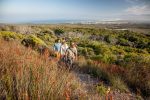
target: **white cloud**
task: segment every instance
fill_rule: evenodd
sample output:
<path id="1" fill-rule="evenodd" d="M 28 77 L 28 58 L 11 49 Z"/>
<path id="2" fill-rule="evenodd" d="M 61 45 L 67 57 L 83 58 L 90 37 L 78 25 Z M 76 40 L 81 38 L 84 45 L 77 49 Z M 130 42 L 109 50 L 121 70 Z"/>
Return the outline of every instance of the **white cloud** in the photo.
<path id="1" fill-rule="evenodd" d="M 150 6 L 146 5 L 139 6 L 135 5 L 137 6 L 132 6 L 126 9 L 125 11 L 127 14 L 140 15 L 146 14 L 150 14 Z"/>

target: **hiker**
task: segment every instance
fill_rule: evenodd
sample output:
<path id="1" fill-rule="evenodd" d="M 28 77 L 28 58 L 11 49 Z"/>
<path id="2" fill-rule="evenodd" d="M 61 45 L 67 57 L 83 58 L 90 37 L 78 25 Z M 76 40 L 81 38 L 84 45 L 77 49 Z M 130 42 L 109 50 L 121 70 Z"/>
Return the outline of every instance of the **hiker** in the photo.
<path id="1" fill-rule="evenodd" d="M 60 39 L 56 39 L 58 40 L 55 40 L 55 43 L 53 48 L 56 55 L 57 60 L 61 59 L 60 58 L 60 54 L 61 46 L 62 45 L 60 41 Z"/>
<path id="2" fill-rule="evenodd" d="M 68 62 L 72 65 L 73 64 L 76 59 L 77 61 L 77 50 L 76 46 L 74 42 L 71 42 L 70 46 L 66 51 L 65 55 L 67 62 Z"/>
<path id="3" fill-rule="evenodd" d="M 65 40 L 62 40 L 62 43 L 60 51 L 61 56 L 61 60 L 65 61 L 63 60 L 65 60 L 65 55 L 66 51 L 68 48 L 68 46 Z"/>

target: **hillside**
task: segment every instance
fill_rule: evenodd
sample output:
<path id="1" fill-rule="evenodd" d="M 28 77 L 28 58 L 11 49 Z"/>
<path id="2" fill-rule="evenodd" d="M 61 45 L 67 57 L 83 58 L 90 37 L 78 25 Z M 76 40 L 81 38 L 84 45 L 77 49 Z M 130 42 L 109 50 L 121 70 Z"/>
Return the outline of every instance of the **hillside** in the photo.
<path id="1" fill-rule="evenodd" d="M 84 87 L 88 87 L 88 85 L 94 89 L 93 97 L 105 98 L 107 92 L 110 88 L 113 97 L 118 99 L 126 97 L 131 99 L 136 99 L 149 98 L 150 94 L 150 37 L 145 34 L 143 34 L 126 30 L 113 30 L 105 29 L 93 26 L 92 27 L 76 25 L 68 26 L 70 25 L 1 25 L 0 30 L 0 36 L 1 40 L 0 45 L 0 54 L 1 58 L 0 61 L 1 69 L 0 82 L 2 86 L 1 91 L 1 97 L 5 97 L 12 99 L 40 98 L 42 99 L 47 98 L 51 99 L 70 98 L 90 98 L 92 93 L 84 91 L 89 91 Z M 71 72 L 66 69 L 66 67 L 58 65 L 53 53 L 52 47 L 56 38 L 65 38 L 69 44 L 70 41 L 74 41 L 78 46 L 79 58 L 76 64 L 77 69 L 73 69 Z M 84 80 L 86 77 L 90 77 L 90 80 L 94 81 L 95 85 L 81 79 L 82 75 Z M 84 94 L 81 97 L 80 94 Z M 17 86 L 15 85 L 17 82 Z"/>

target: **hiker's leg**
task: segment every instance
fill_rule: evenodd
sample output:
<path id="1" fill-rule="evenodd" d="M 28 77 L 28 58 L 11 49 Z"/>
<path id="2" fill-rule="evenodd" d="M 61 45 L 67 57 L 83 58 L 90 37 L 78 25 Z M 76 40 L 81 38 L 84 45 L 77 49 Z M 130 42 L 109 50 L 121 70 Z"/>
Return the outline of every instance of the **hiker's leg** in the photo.
<path id="1" fill-rule="evenodd" d="M 62 55 L 61 58 L 62 61 L 65 62 L 65 55 Z"/>
<path id="2" fill-rule="evenodd" d="M 61 53 L 57 52 L 57 58 L 58 62 L 60 59 L 60 54 Z"/>
<path id="3" fill-rule="evenodd" d="M 71 59 L 69 58 L 67 58 L 66 63 L 67 66 L 70 70 Z"/>
<path id="4" fill-rule="evenodd" d="M 70 69 L 72 69 L 73 65 L 72 67 L 73 63 L 73 59 L 71 57 L 68 62 L 69 68 Z"/>

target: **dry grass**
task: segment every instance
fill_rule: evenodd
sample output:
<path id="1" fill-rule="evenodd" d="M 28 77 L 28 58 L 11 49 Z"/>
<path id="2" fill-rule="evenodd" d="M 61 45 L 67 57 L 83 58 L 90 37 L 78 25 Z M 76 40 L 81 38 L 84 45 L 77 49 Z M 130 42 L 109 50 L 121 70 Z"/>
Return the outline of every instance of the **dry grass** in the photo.
<path id="1" fill-rule="evenodd" d="M 61 99 L 68 99 L 75 97 L 82 97 L 73 92 L 80 88 L 80 84 L 76 81 L 75 77 L 66 70 L 62 69 L 63 68 L 58 68 L 57 64 L 55 60 L 49 60 L 49 56 L 48 52 L 46 52 L 41 56 L 36 52 L 29 48 L 26 48 L 22 46 L 18 42 L 14 42 L 12 41 L 8 42 L 1 40 L 0 43 L 0 99 L 10 99 L 17 100 L 15 99 L 27 100 L 31 99 L 36 100 L 40 99 L 41 100 L 48 100 Z"/>
<path id="2" fill-rule="evenodd" d="M 99 78 L 99 79 L 103 80 L 103 82 L 107 84 L 112 86 L 114 89 L 118 89 L 123 92 L 127 92 L 131 89 L 134 90 L 137 95 L 141 95 L 145 98 L 146 98 L 150 97 L 150 64 L 142 63 L 134 63 L 134 62 L 127 65 L 128 67 L 126 68 L 124 67 L 111 64 L 106 64 L 102 62 L 89 60 L 89 61 L 83 57 L 80 57 L 79 59 L 79 63 L 80 69 L 86 73 L 88 73 L 94 76 Z"/>

